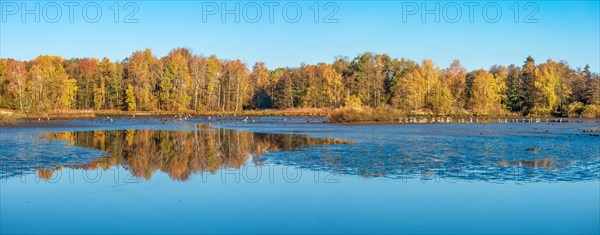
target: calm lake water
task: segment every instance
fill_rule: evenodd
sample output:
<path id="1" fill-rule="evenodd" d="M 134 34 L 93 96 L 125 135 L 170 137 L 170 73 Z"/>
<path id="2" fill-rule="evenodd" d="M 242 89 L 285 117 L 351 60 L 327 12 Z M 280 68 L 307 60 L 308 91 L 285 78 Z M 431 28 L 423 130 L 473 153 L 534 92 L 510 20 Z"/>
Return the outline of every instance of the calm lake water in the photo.
<path id="1" fill-rule="evenodd" d="M 599 128 L 598 120 L 563 123 L 479 123 L 375 125 L 339 125 L 324 123 L 322 118 L 267 117 L 246 119 L 242 117 L 214 118 L 197 117 L 182 121 L 178 118 L 133 118 L 32 122 L 16 127 L 0 127 L 0 233 L 9 233 L 429 233 L 533 233 L 600 234 L 600 137 L 586 131 Z"/>

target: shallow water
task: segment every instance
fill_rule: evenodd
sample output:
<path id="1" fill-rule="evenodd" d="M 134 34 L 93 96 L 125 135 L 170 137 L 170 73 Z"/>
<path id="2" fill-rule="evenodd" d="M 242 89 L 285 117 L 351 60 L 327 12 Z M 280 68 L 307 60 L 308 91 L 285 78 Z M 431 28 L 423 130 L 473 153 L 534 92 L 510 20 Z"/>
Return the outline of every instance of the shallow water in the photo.
<path id="1" fill-rule="evenodd" d="M 0 127 L 1 233 L 90 233 L 369 233 L 600 233 L 600 138 L 584 131 L 600 127 L 597 121 L 560 123 L 481 123 L 374 125 L 337 125 L 325 123 L 319 118 L 266 117 L 262 118 L 197 118 L 181 121 L 177 118 L 137 118 L 78 120 L 50 122 L 32 122 L 20 127 Z"/>

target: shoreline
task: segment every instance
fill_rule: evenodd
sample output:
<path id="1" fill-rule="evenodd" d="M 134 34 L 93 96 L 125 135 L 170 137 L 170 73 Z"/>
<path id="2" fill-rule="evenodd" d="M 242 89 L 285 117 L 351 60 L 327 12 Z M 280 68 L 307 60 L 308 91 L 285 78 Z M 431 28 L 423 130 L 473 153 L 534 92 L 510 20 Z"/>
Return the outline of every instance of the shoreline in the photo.
<path id="1" fill-rule="evenodd" d="M 600 123 L 600 118 L 578 117 L 531 116 L 495 115 L 486 116 L 466 115 L 440 115 L 418 114 L 405 114 L 392 119 L 382 120 L 333 121 L 328 117 L 334 109 L 302 108 L 297 109 L 288 109 L 278 110 L 274 109 L 233 111 L 184 111 L 180 112 L 170 111 L 132 111 L 110 110 L 69 110 L 46 113 L 32 114 L 21 114 L 11 110 L 0 110 L 0 126 L 19 126 L 25 123 L 30 123 L 34 121 L 45 122 L 72 120 L 79 120 L 95 119 L 107 117 L 124 118 L 132 118 L 139 117 L 148 118 L 183 117 L 187 116 L 214 117 L 237 117 L 241 116 L 254 117 L 320 117 L 326 119 L 327 123 L 345 125 L 358 124 L 356 125 L 391 124 L 446 124 L 471 123 L 475 124 L 496 123 L 544 123 L 579 122 L 589 122 Z"/>
<path id="2" fill-rule="evenodd" d="M 0 126 L 23 121 L 38 121 L 63 120 L 86 119 L 92 119 L 106 117 L 157 117 L 210 116 L 223 116 L 227 117 L 246 116 L 256 117 L 271 116 L 280 116 L 315 117 L 326 117 L 330 110 L 328 109 L 305 108 L 301 109 L 292 109 L 276 110 L 272 109 L 258 110 L 228 111 L 183 111 L 179 112 L 173 111 L 133 111 L 111 110 L 67 110 L 54 112 L 44 113 L 22 114 L 12 110 L 0 110 Z"/>
<path id="3" fill-rule="evenodd" d="M 382 121 L 367 121 L 345 122 L 327 122 L 331 124 L 342 125 L 398 125 L 421 124 L 425 125 L 430 124 L 478 124 L 513 123 L 580 123 L 600 123 L 600 118 L 580 118 L 574 117 L 552 118 L 548 120 L 544 117 L 537 121 L 538 118 L 522 117 L 511 117 L 509 118 L 500 118 L 503 119 L 507 119 L 510 121 L 498 121 L 497 122 L 498 118 L 488 118 L 492 120 L 482 120 L 482 118 L 477 122 L 474 117 L 473 121 L 468 121 L 464 117 L 465 121 L 453 121 L 449 122 L 431 121 L 422 122 L 388 121 L 390 120 Z"/>
<path id="4" fill-rule="evenodd" d="M 309 124 L 326 123 L 336 125 L 426 125 L 462 124 L 478 124 L 482 125 L 491 124 L 522 124 L 545 123 L 549 124 L 570 123 L 594 123 L 600 125 L 600 118 L 532 118 L 528 117 L 492 118 L 454 118 L 450 121 L 441 121 L 437 120 L 433 121 L 429 118 L 420 120 L 410 121 L 369 121 L 343 122 L 331 122 L 324 116 L 289 115 L 285 116 L 277 115 L 222 115 L 191 115 L 191 117 L 214 117 L 229 118 L 233 121 L 237 118 L 241 118 L 246 116 L 251 117 L 300 117 L 311 118 L 319 117 L 327 120 L 323 122 L 305 122 Z M 106 116 L 95 116 L 93 117 L 66 117 L 45 119 L 31 118 L 20 119 L 13 122 L 4 122 L 0 123 L 0 127 L 46 127 L 58 125 L 66 121 L 81 120 L 104 120 Z M 172 118 L 171 122 L 182 122 L 172 115 L 136 115 L 135 117 L 130 115 L 112 115 L 111 120 L 143 118 L 155 119 Z"/>

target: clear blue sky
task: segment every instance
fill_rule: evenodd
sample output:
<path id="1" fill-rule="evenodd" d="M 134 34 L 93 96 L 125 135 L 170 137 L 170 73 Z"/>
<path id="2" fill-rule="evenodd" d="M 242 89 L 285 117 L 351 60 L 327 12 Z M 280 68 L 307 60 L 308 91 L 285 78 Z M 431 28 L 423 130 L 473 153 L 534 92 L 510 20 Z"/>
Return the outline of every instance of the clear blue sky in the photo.
<path id="1" fill-rule="evenodd" d="M 2 0 L 2 11 L 0 45 L 0 57 L 29 60 L 40 54 L 60 55 L 66 58 L 81 57 L 107 57 L 113 60 L 122 60 L 136 50 L 151 48 L 157 56 L 163 56 L 175 47 L 188 47 L 198 54 L 210 55 L 214 54 L 221 58 L 231 59 L 238 58 L 250 66 L 257 61 L 264 61 L 269 68 L 298 66 L 302 63 L 330 62 L 338 55 L 353 57 L 362 52 L 386 53 L 393 57 L 403 57 L 419 61 L 428 57 L 441 67 L 447 67 L 453 59 L 459 59 L 470 69 L 487 68 L 495 64 L 507 65 L 512 63 L 521 65 L 527 56 L 532 55 L 539 63 L 549 58 L 566 61 L 573 67 L 582 67 L 589 63 L 594 73 L 600 70 L 600 1 L 534 1 L 535 6 L 526 7 L 526 1 L 496 1 L 503 12 L 496 23 L 487 22 L 483 15 L 485 1 L 474 7 L 473 22 L 469 22 L 469 7 L 462 2 L 434 1 L 357 1 L 335 2 L 338 11 L 332 19 L 338 19 L 338 23 L 323 23 L 324 16 L 333 11 L 334 7 L 324 8 L 326 2 L 319 1 L 319 23 L 314 22 L 314 12 L 309 8 L 317 1 L 297 1 L 302 10 L 302 15 L 296 23 L 287 22 L 283 16 L 283 7 L 287 2 L 280 2 L 279 6 L 275 6 L 273 23 L 269 22 L 269 7 L 262 2 L 232 1 L 133 1 L 139 8 L 135 16 L 137 23 L 123 23 L 123 18 L 134 9 L 123 9 L 126 2 L 120 2 L 119 23 L 114 23 L 113 1 L 98 1 L 102 14 L 97 23 L 88 23 L 82 16 L 84 1 L 74 8 L 73 23 L 69 23 L 69 7 L 62 2 L 57 2 L 62 14 L 57 23 L 47 22 L 56 18 L 56 6 L 44 1 L 12 1 Z M 203 19 L 203 3 L 208 11 L 215 4 L 221 8 L 223 3 L 230 9 L 235 8 L 235 2 L 240 4 L 240 23 L 235 22 L 235 15 L 226 15 L 225 23 L 221 22 L 220 11 Z M 429 9 L 434 9 L 436 2 L 440 4 L 440 23 L 435 22 L 435 15 L 426 15 L 426 22 L 421 22 L 422 3 Z M 25 24 L 21 20 L 22 2 L 31 10 L 35 8 L 35 2 L 40 3 L 40 22 L 36 23 L 34 14 L 25 15 Z M 257 23 L 245 21 L 243 17 L 254 18 L 257 4 L 263 13 Z M 537 9 L 532 19 L 537 19 L 538 23 L 525 23 L 525 17 Z M 496 18 L 494 5 L 488 7 L 488 20 Z M 514 22 L 514 2 L 519 3 L 518 23 Z M 460 8 L 462 14 L 456 23 L 448 22 L 457 16 L 456 5 Z M 294 7 L 289 7 L 289 20 L 295 17 Z M 94 7 L 88 7 L 89 18 L 94 19 Z M 413 15 L 406 15 L 416 5 L 419 11 Z"/>

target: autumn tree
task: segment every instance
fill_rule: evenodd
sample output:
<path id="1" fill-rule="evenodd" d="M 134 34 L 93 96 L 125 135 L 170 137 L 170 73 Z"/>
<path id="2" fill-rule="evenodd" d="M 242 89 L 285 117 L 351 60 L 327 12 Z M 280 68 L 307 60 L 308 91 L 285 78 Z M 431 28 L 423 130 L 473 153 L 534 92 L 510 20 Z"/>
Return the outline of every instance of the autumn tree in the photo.
<path id="1" fill-rule="evenodd" d="M 196 111 L 206 109 L 205 102 L 201 102 L 201 98 L 204 92 L 204 89 L 206 85 L 207 79 L 206 81 L 207 60 L 205 57 L 201 57 L 194 55 L 189 60 L 188 65 L 191 78 L 191 98 L 192 100 L 191 109 Z"/>
<path id="2" fill-rule="evenodd" d="M 318 75 L 317 66 L 313 65 L 306 65 L 297 70 L 297 75 L 294 81 L 305 81 L 306 85 L 306 91 L 304 96 L 302 100 L 303 107 L 311 107 L 318 108 L 324 106 L 324 98 L 322 90 L 324 86 L 322 77 Z"/>
<path id="3" fill-rule="evenodd" d="M 76 80 L 70 79 L 63 66 L 64 59 L 57 56 L 39 56 L 31 62 L 31 66 L 28 72 L 29 79 L 30 95 L 30 102 L 28 105 L 34 110 L 48 111 L 49 110 L 68 109 L 73 108 L 75 101 L 77 89 L 78 89 Z"/>
<path id="4" fill-rule="evenodd" d="M 324 103 L 322 107 L 337 107 L 341 106 L 343 100 L 342 99 L 344 92 L 344 87 L 342 81 L 342 74 L 337 71 L 333 66 L 324 63 L 320 63 L 318 67 L 318 73 L 321 78 L 323 86 L 322 93 L 323 93 Z"/>
<path id="5" fill-rule="evenodd" d="M 347 106 L 358 105 L 358 106 L 362 105 L 362 99 L 358 93 L 358 82 L 355 78 L 352 64 L 347 57 L 337 57 L 332 65 L 338 73 L 342 74 L 342 83 L 344 87 L 343 100 L 342 99 L 343 105 Z"/>
<path id="6" fill-rule="evenodd" d="M 499 114 L 502 110 L 506 110 L 505 102 L 507 99 L 507 86 L 506 81 L 508 80 L 509 72 L 509 68 L 508 68 L 504 66 L 494 65 L 489 69 L 489 73 L 493 74 L 494 79 L 495 91 L 498 95 L 499 96 L 499 100 L 498 100 L 500 104 L 499 106 L 494 105 L 496 106 L 495 114 Z"/>
<path id="7" fill-rule="evenodd" d="M 571 91 L 562 81 L 563 79 L 563 75 L 557 63 L 549 59 L 547 62 L 539 65 L 535 71 L 535 78 L 533 90 L 533 94 L 535 94 L 532 112 L 536 114 L 550 114 L 556 111 L 561 101 L 559 96 L 565 95 L 569 95 Z"/>
<path id="8" fill-rule="evenodd" d="M 221 61 L 215 56 L 210 56 L 212 57 L 207 58 L 207 68 L 205 72 L 205 80 L 206 78 L 205 86 L 202 93 L 202 98 L 206 103 L 205 105 L 207 110 L 215 111 L 220 109 L 219 105 L 221 88 L 220 78 L 222 71 L 223 66 Z"/>
<path id="9" fill-rule="evenodd" d="M 235 60 L 231 61 L 226 61 L 223 63 L 222 72 L 220 79 L 220 93 L 219 106 L 221 107 L 221 111 L 239 111 L 242 109 L 242 105 L 250 98 L 249 92 L 249 71 L 240 60 Z"/>
<path id="10" fill-rule="evenodd" d="M 558 86 L 556 90 L 558 101 L 558 107 L 556 111 L 556 115 L 565 115 L 567 111 L 567 107 L 572 101 L 573 93 L 573 89 L 570 85 L 573 83 L 570 81 L 575 79 L 580 76 L 578 76 L 575 70 L 571 69 L 566 61 L 562 61 L 556 64 L 557 68 L 558 75 L 559 77 Z"/>
<path id="11" fill-rule="evenodd" d="M 403 77 L 409 72 L 416 68 L 417 64 L 414 61 L 405 59 L 392 59 L 389 64 L 389 72 L 386 77 L 384 81 L 384 89 L 386 96 L 386 104 L 393 104 L 396 97 L 395 96 L 396 94 L 395 89 L 398 84 Z"/>
<path id="12" fill-rule="evenodd" d="M 135 89 L 133 85 L 132 84 L 128 84 L 127 87 L 125 94 L 126 94 L 125 105 L 126 103 L 127 110 L 131 111 L 135 111 L 137 108 L 137 103 L 135 93 Z"/>
<path id="13" fill-rule="evenodd" d="M 131 84 L 134 89 L 134 93 L 136 102 L 136 108 L 143 110 L 154 110 L 158 108 L 158 96 L 154 95 L 158 93 L 158 84 L 162 75 L 162 65 L 158 59 L 153 55 L 150 49 L 145 49 L 147 50 L 134 52 L 130 57 L 125 60 L 124 82 L 127 86 Z"/>
<path id="14" fill-rule="evenodd" d="M 422 109 L 425 105 L 425 101 L 426 89 L 424 85 L 424 70 L 421 65 L 417 65 L 412 69 L 405 73 L 400 79 L 395 86 L 394 91 L 395 95 L 392 103 L 398 108 L 411 112 L 416 111 Z"/>
<path id="15" fill-rule="evenodd" d="M 192 78 L 189 71 L 188 62 L 186 58 L 189 53 L 186 49 L 178 49 L 170 52 L 166 57 L 162 58 L 163 70 L 162 76 L 159 83 L 159 107 L 164 110 L 181 111 L 186 110 L 191 102 L 192 98 L 190 94 L 192 90 Z"/>
<path id="16" fill-rule="evenodd" d="M 436 87 L 440 81 L 441 71 L 438 67 L 436 67 L 432 60 L 424 60 L 421 67 L 422 69 L 423 83 L 420 85 L 424 87 L 422 88 L 425 92 L 424 100 L 426 105 L 429 106 L 431 94 L 434 90 L 434 87 Z"/>
<path id="17" fill-rule="evenodd" d="M 97 104 L 104 103 L 103 107 L 97 107 L 98 109 L 102 108 L 113 109 L 117 109 L 121 106 L 124 88 L 123 85 L 121 66 L 119 64 L 111 62 L 108 58 L 104 57 L 99 65 L 99 69 L 100 83 L 96 83 L 97 87 L 96 97 L 99 100 L 100 96 L 104 96 L 103 99 L 104 101 L 97 101 Z"/>
<path id="18" fill-rule="evenodd" d="M 270 74 L 269 70 L 265 66 L 265 64 L 261 62 L 257 62 L 253 67 L 252 73 L 250 75 L 250 91 L 253 95 L 251 102 L 253 107 L 261 109 L 271 107 L 272 99 L 271 100 L 270 88 L 272 85 L 270 81 Z"/>
<path id="19" fill-rule="evenodd" d="M 454 105 L 454 98 L 451 93 L 449 87 L 441 82 L 435 82 L 431 88 L 432 90 L 428 96 L 428 105 L 431 110 L 436 114 L 446 114 L 450 113 Z"/>
<path id="20" fill-rule="evenodd" d="M 480 69 L 470 73 L 467 77 L 469 86 L 471 90 L 469 97 L 469 106 L 475 114 L 490 114 L 499 111 L 501 107 L 502 82 L 501 77 L 495 76 L 484 69 Z"/>
<path id="21" fill-rule="evenodd" d="M 467 70 L 461 64 L 459 60 L 454 60 L 448 68 L 443 71 L 442 76 L 442 84 L 449 89 L 449 91 L 452 101 L 452 105 L 454 109 L 461 109 L 465 107 L 466 103 L 467 96 L 466 85 L 466 80 Z"/>
<path id="22" fill-rule="evenodd" d="M 77 80 L 77 84 L 78 88 L 77 97 L 78 104 L 77 105 L 79 109 L 88 109 L 95 108 L 94 104 L 97 102 L 101 102 L 97 105 L 103 105 L 101 98 L 96 96 L 102 96 L 104 92 L 103 89 L 105 88 L 100 88 L 100 83 L 103 83 L 101 76 L 99 76 L 98 69 L 99 61 L 94 58 L 83 58 L 85 59 L 76 60 L 72 62 L 76 65 L 76 72 L 71 73 L 71 77 Z"/>
<path id="23" fill-rule="evenodd" d="M 274 98 L 274 103 L 276 107 L 281 109 L 290 108 L 294 107 L 294 91 L 293 87 L 291 71 L 288 69 L 282 69 L 280 78 L 277 83 L 273 98 Z"/>
<path id="24" fill-rule="evenodd" d="M 0 60 L 0 98 L 2 98 L 1 106 L 7 108 L 15 108 L 22 112 L 26 111 L 27 96 L 26 96 L 28 81 L 26 66 L 24 62 L 9 59 L 5 60 Z"/>
<path id="25" fill-rule="evenodd" d="M 355 90 L 351 90 L 351 94 L 360 97 L 363 104 L 373 107 L 379 106 L 385 103 L 384 88 L 385 90 L 384 82 L 388 74 L 389 69 L 387 65 L 391 59 L 386 55 L 378 55 L 370 53 L 365 53 L 360 55 L 353 60 L 350 65 L 352 72 L 353 81 L 356 86 Z"/>
<path id="26" fill-rule="evenodd" d="M 109 78 L 111 77 L 105 76 L 106 71 L 104 71 L 105 68 L 101 68 L 104 70 L 100 72 L 100 64 L 98 64 L 98 79 L 95 80 L 93 84 L 93 102 L 94 100 L 93 106 L 96 110 L 105 109 L 107 97 L 106 88 L 107 79 L 111 79 Z M 103 63 L 106 63 L 108 60 L 105 58 L 106 61 L 103 60 Z M 106 66 L 106 64 L 101 65 Z"/>
<path id="27" fill-rule="evenodd" d="M 416 66 L 405 73 L 399 80 L 395 86 L 394 91 L 395 92 L 392 104 L 397 107 L 412 112 L 427 108 L 428 108 L 437 113 L 448 109 L 452 106 L 450 92 L 447 87 L 442 86 L 441 82 L 440 82 L 441 70 L 435 66 L 431 60 L 424 60 L 420 66 Z"/>
<path id="28" fill-rule="evenodd" d="M 13 96 L 10 95 L 8 91 L 8 86 L 11 84 L 8 79 L 6 71 L 7 69 L 9 59 L 0 59 L 0 108 L 6 108 L 10 109 L 14 108 L 15 103 L 13 99 Z"/>

